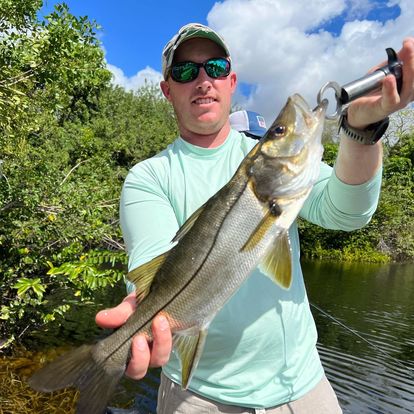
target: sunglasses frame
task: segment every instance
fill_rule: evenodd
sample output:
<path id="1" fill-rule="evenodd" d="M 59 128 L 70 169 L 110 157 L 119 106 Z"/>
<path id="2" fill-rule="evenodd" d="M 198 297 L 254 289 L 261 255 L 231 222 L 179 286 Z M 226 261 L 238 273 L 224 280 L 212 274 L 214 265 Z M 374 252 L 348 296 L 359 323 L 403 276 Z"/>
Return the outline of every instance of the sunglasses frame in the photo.
<path id="1" fill-rule="evenodd" d="M 200 63 L 189 61 L 178 62 L 172 65 L 169 72 L 171 77 L 175 82 L 180 83 L 188 83 L 198 78 L 200 72 L 200 68 L 203 67 L 208 76 L 214 79 L 218 79 L 222 77 L 226 77 L 230 74 L 231 70 L 231 63 L 230 59 L 223 57 L 215 57 L 207 59 L 206 61 Z M 186 65 L 186 64 L 190 64 L 196 71 L 194 76 L 187 80 L 181 80 L 175 77 L 174 72 L 174 68 Z M 227 62 L 226 68 L 227 70 L 221 75 L 216 77 L 211 75 L 209 72 L 208 66 L 209 62 L 214 61 L 218 60 Z"/>

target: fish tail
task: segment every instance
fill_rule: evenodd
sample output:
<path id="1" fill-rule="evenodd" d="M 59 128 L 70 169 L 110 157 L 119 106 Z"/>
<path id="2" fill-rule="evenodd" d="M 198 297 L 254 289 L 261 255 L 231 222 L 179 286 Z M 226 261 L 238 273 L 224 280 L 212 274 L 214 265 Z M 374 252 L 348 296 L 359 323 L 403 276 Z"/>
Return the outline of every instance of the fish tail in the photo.
<path id="1" fill-rule="evenodd" d="M 34 390 L 44 392 L 51 392 L 60 389 L 70 387 L 77 387 L 80 391 L 80 397 L 78 401 L 76 414 L 101 414 L 105 412 L 109 400 L 124 373 L 124 366 L 117 369 L 107 369 L 104 363 L 100 363 L 96 362 L 93 356 L 94 345 L 84 345 L 58 358 L 35 373 L 29 380 L 29 384 Z"/>

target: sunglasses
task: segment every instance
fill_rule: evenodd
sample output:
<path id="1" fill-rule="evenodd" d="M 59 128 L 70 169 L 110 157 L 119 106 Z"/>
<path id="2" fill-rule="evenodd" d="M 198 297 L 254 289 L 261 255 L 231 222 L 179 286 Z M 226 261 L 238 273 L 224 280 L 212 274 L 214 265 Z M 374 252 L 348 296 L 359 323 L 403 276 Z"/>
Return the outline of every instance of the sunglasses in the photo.
<path id="1" fill-rule="evenodd" d="M 216 79 L 222 77 L 227 77 L 231 70 L 231 65 L 229 60 L 225 58 L 219 57 L 217 58 L 211 58 L 202 63 L 198 63 L 190 61 L 180 62 L 172 65 L 170 73 L 173 80 L 179 83 L 185 83 L 190 82 L 194 80 L 198 77 L 199 73 L 201 67 L 203 67 L 209 77 Z"/>

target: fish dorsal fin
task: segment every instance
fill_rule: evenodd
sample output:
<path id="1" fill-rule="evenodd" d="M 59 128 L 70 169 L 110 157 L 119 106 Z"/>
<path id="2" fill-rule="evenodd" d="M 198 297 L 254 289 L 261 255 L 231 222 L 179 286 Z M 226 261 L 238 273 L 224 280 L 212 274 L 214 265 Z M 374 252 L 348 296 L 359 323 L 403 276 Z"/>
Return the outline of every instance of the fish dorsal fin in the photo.
<path id="1" fill-rule="evenodd" d="M 187 389 L 201 356 L 204 346 L 207 333 L 207 329 L 203 329 L 195 332 L 177 333 L 175 335 L 173 344 L 175 352 L 177 353 L 181 361 L 182 375 L 182 388 Z"/>
<path id="2" fill-rule="evenodd" d="M 192 227 L 204 209 L 205 208 L 205 204 L 204 204 L 196 210 L 185 222 L 180 228 L 172 240 L 172 242 L 177 242 L 181 240 L 188 232 Z"/>
<path id="3" fill-rule="evenodd" d="M 291 251 L 291 247 L 288 232 L 286 231 L 278 236 L 265 256 L 260 266 L 270 278 L 283 288 L 289 289 L 292 281 L 292 270 Z"/>
<path id="4" fill-rule="evenodd" d="M 130 282 L 134 283 L 136 292 L 137 303 L 140 303 L 148 294 L 157 272 L 162 265 L 164 263 L 169 252 L 168 251 L 158 256 L 146 263 L 136 268 L 128 273 L 127 277 Z"/>
<path id="5" fill-rule="evenodd" d="M 277 217 L 269 210 L 267 210 L 264 216 L 254 230 L 250 235 L 248 239 L 240 251 L 249 251 L 254 249 L 262 239 L 264 236 L 274 223 Z"/>

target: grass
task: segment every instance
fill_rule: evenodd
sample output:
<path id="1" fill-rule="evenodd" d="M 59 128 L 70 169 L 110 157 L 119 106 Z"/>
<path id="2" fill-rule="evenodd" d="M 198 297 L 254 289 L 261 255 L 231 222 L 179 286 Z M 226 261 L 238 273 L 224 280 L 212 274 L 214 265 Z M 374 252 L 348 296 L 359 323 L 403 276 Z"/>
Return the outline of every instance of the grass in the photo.
<path id="1" fill-rule="evenodd" d="M 27 380 L 32 374 L 47 362 L 52 360 L 68 350 L 72 347 L 64 346 L 66 347 L 52 348 L 45 352 L 43 351 L 35 352 L 22 348 L 15 349 L 12 356 L 0 356 L 0 414 L 75 414 L 75 408 L 79 393 L 76 389 L 65 389 L 49 393 L 43 393 L 35 391 L 29 387 Z M 115 406 L 122 408 L 127 408 L 131 406 L 135 393 L 136 383 L 125 378 L 121 382 L 119 389 L 114 396 L 115 402 Z M 127 389 L 129 384 L 131 390 Z"/>
<path id="2" fill-rule="evenodd" d="M 75 407 L 78 396 L 77 390 L 68 389 L 57 391 L 49 394 L 36 392 L 29 387 L 26 380 L 47 360 L 54 358 L 62 350 L 56 351 L 52 351 L 47 355 L 40 352 L 30 352 L 26 350 L 20 349 L 15 352 L 13 356 L 7 356 L 0 357 L 0 414 L 48 414 L 52 413 L 61 414 L 70 414 L 75 413 Z"/>

